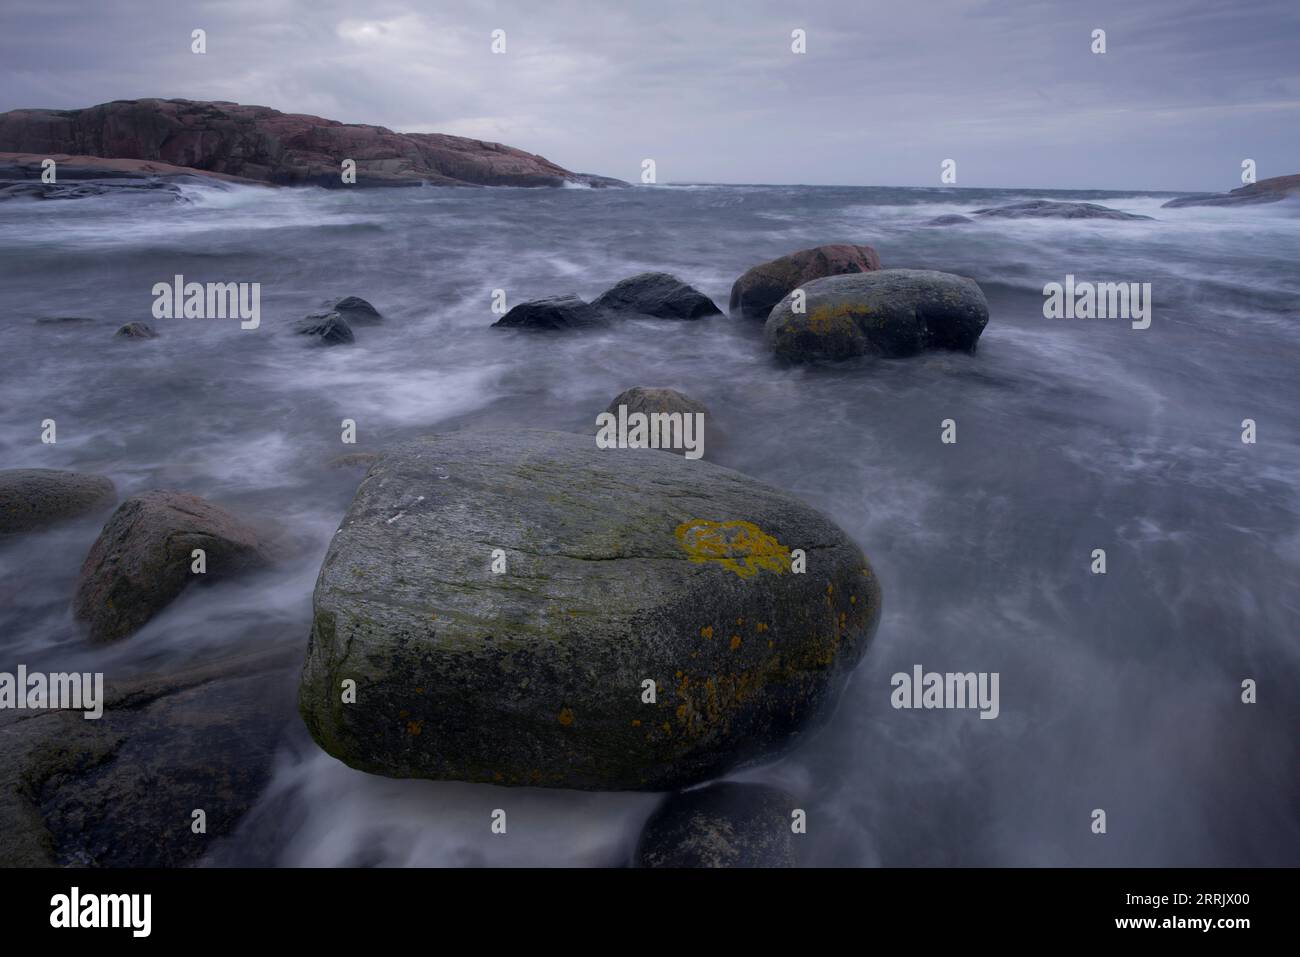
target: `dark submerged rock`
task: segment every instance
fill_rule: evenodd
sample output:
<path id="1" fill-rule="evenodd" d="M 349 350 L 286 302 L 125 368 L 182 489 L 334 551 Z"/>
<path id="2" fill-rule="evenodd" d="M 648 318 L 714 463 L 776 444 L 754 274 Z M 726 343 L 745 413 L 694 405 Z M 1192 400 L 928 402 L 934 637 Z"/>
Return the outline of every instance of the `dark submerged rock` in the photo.
<path id="1" fill-rule="evenodd" d="M 594 308 L 622 312 L 632 312 L 659 318 L 690 320 L 721 314 L 721 310 L 709 298 L 670 274 L 659 272 L 648 272 L 622 280 L 591 303 Z"/>
<path id="2" fill-rule="evenodd" d="M 792 812 L 798 806 L 794 797 L 778 789 L 758 784 L 723 782 L 669 796 L 648 819 L 641 834 L 633 861 L 637 867 L 660 868 L 788 868 L 796 865 L 795 836 L 792 830 Z"/>

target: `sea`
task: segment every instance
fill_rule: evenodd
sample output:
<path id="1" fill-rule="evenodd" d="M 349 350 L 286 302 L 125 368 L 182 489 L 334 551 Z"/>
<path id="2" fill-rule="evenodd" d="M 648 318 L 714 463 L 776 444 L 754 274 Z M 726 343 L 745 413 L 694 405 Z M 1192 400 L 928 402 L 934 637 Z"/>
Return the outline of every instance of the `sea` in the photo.
<path id="1" fill-rule="evenodd" d="M 314 578 L 362 473 L 330 462 L 419 435 L 456 428 L 537 428 L 590 432 L 611 398 L 631 386 L 673 387 L 706 404 L 712 416 L 705 457 L 787 490 L 834 519 L 868 554 L 885 592 L 880 630 L 825 724 L 777 760 L 733 776 L 787 789 L 808 813 L 799 861 L 810 866 L 1298 866 L 1300 849 L 1300 204 L 1162 209 L 1170 195 L 1144 192 L 697 185 L 601 189 L 426 188 L 338 190 L 185 185 L 179 199 L 165 193 L 0 203 L 0 464 L 108 474 L 122 497 L 153 487 L 193 492 L 263 524 L 295 543 L 288 559 L 264 574 L 189 592 L 132 637 L 108 647 L 90 647 L 69 612 L 79 568 L 104 516 L 0 543 L 0 667 L 104 672 L 110 682 L 281 641 L 307 648 Z M 318 749 L 295 717 L 286 724 L 270 783 L 249 819 L 201 862 L 277 866 L 624 866 L 660 794 L 590 793 L 381 778 L 350 769 Z M 775 362 L 759 322 L 726 314 L 730 285 L 753 264 L 824 243 L 871 244 L 887 268 L 932 268 L 976 279 L 991 309 L 977 352 L 793 366 Z M 641 271 L 668 271 L 712 297 L 725 314 L 688 323 L 634 318 L 603 329 L 550 335 L 494 328 L 494 305 L 570 293 L 587 299 Z M 260 283 L 259 328 L 230 319 L 154 319 L 154 287 L 179 275 L 187 281 Z M 894 708 L 891 677 L 925 671 L 999 674 L 1000 713 Z M 1150 328 L 1115 319 L 1044 318 L 1045 285 L 1077 281 L 1151 284 Z M 1101 203 L 1151 220 L 982 219 L 961 225 L 926 226 L 934 217 L 1036 198 Z M 386 318 L 343 347 L 316 346 L 292 331 L 294 321 L 347 294 L 369 299 Z M 152 323 L 157 340 L 117 340 L 113 330 L 132 320 Z M 507 836 L 489 830 L 495 808 L 511 809 Z M 343 419 L 355 422 L 356 444 L 341 443 Z M 47 419 L 57 422 L 57 443 L 40 441 Z"/>

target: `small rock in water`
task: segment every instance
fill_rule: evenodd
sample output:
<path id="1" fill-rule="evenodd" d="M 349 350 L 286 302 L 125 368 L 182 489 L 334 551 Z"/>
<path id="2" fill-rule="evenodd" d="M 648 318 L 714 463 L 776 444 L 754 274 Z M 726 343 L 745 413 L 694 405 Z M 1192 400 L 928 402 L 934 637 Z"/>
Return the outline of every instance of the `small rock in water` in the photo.
<path id="1" fill-rule="evenodd" d="M 128 323 L 118 328 L 114 334 L 114 338 L 139 339 L 151 339 L 158 338 L 158 334 L 150 324 L 138 321 Z"/>
<path id="2" fill-rule="evenodd" d="M 579 298 L 571 295 L 539 299 L 522 303 L 509 310 L 501 319 L 494 323 L 493 327 L 522 328 L 541 330 L 558 330 L 588 328 L 605 324 L 607 320 L 603 313 Z"/>
<path id="3" fill-rule="evenodd" d="M 731 291 L 729 308 L 734 314 L 738 309 L 745 318 L 766 320 L 774 306 L 785 296 L 803 284 L 819 278 L 880 270 L 881 264 L 877 253 L 870 245 L 830 244 L 799 251 L 753 267 L 735 281 Z"/>
<path id="4" fill-rule="evenodd" d="M 122 639 L 138 629 L 174 600 L 190 583 L 212 583 L 271 563 L 272 557 L 255 528 L 232 514 L 193 495 L 174 491 L 150 490 L 124 501 L 109 519 L 82 566 L 74 606 L 75 617 L 89 625 L 89 637 L 98 643 Z M 204 571 L 194 572 L 194 549 L 203 549 Z"/>
<path id="5" fill-rule="evenodd" d="M 932 218 L 923 225 L 932 226 L 955 225 L 973 222 L 969 217 L 957 214 L 947 214 Z"/>
<path id="6" fill-rule="evenodd" d="M 723 782 L 671 795 L 660 805 L 644 825 L 633 862 L 640 868 L 790 868 L 796 864 L 792 813 L 797 809 L 797 801 L 785 791 L 759 784 Z"/>
<path id="7" fill-rule="evenodd" d="M 720 315 L 721 311 L 711 299 L 670 274 L 659 272 L 648 272 L 622 280 L 593 301 L 592 307 L 619 312 L 631 312 L 658 318 L 692 320 L 712 315 Z"/>
<path id="8" fill-rule="evenodd" d="M 446 433 L 396 446 L 372 467 L 330 544 L 314 591 L 312 632 L 300 689 L 300 712 L 321 748 L 354 768 L 390 776 L 595 790 L 667 790 L 703 783 L 738 765 L 771 757 L 821 721 L 864 652 L 879 620 L 881 589 L 861 549 L 825 517 L 788 494 L 725 468 L 648 450 L 600 450 L 591 435 L 509 430 Z"/>
<path id="9" fill-rule="evenodd" d="M 349 296 L 328 304 L 329 312 L 337 314 L 350 325 L 372 325 L 382 323 L 383 317 L 371 303 L 359 297 Z"/>
<path id="10" fill-rule="evenodd" d="M 337 312 L 323 315 L 312 315 L 300 320 L 295 327 L 296 334 L 315 337 L 323 344 L 329 346 L 354 343 L 355 338 L 350 326 Z"/>
<path id="11" fill-rule="evenodd" d="M 838 360 L 867 355 L 891 357 L 912 356 L 932 347 L 972 352 L 988 320 L 988 305 L 978 284 L 971 279 L 937 271 L 899 269 L 823 278 L 804 284 L 804 311 L 796 313 L 792 295 L 773 308 L 765 326 L 765 337 L 778 357 L 790 361 Z"/>
<path id="12" fill-rule="evenodd" d="M 676 390 L 665 388 L 634 387 L 621 393 L 611 402 L 605 412 L 618 417 L 620 405 L 626 407 L 626 415 L 640 413 L 647 416 L 657 413 L 661 414 L 702 415 L 704 426 L 711 426 L 709 413 L 706 406 Z M 662 447 L 661 449 L 683 455 L 687 450 L 683 447 Z"/>
<path id="13" fill-rule="evenodd" d="M 0 469 L 0 535 L 32 531 L 108 507 L 116 496 L 112 480 L 100 475 L 50 469 Z"/>

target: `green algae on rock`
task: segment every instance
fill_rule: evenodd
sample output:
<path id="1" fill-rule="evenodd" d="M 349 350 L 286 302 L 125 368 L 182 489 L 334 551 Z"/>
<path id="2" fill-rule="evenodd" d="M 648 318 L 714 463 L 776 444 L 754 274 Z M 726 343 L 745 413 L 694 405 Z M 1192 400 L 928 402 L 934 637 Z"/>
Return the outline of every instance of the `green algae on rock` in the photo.
<path id="1" fill-rule="evenodd" d="M 392 449 L 369 470 L 325 557 L 314 595 L 314 625 L 300 689 L 300 712 L 317 743 L 351 767 L 391 776 L 602 790 L 663 790 L 701 783 L 733 767 L 773 756 L 817 723 L 864 652 L 878 622 L 882 595 L 863 552 L 832 522 L 787 494 L 726 468 L 647 450 L 599 450 L 590 436 L 542 432 L 457 432 L 422 439 Z"/>

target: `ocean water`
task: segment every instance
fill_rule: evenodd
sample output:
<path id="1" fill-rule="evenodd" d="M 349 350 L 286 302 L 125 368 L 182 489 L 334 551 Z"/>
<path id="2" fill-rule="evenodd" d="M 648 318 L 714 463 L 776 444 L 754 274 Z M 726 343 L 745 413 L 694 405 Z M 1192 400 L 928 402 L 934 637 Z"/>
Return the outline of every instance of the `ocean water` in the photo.
<path id="1" fill-rule="evenodd" d="M 1167 196 L 1129 193 L 860 188 L 695 186 L 623 190 L 421 189 L 350 191 L 187 188 L 185 203 L 146 196 L 0 204 L 0 286 L 6 346 L 0 352 L 0 459 L 5 467 L 77 468 L 111 475 L 123 496 L 154 486 L 190 491 L 257 518 L 295 544 L 290 558 L 272 573 L 188 594 L 129 640 L 103 650 L 86 647 L 69 614 L 69 598 L 99 519 L 0 544 L 0 649 L 9 667 L 104 670 L 110 680 L 272 641 L 307 643 L 313 579 L 360 476 L 328 467 L 331 458 L 436 430 L 487 425 L 588 431 L 611 398 L 632 385 L 676 387 L 709 406 L 717 422 L 709 457 L 792 492 L 836 520 L 870 555 L 886 594 L 879 634 L 824 728 L 777 762 L 738 775 L 790 789 L 809 813 L 800 859 L 810 865 L 1298 865 L 1300 848 L 1300 206 L 1160 209 Z M 622 865 L 657 798 L 382 779 L 351 770 L 319 751 L 295 720 L 287 726 L 274 778 L 256 812 L 207 862 L 293 865 Z M 636 320 L 597 332 L 543 337 L 492 328 L 492 290 L 504 289 L 509 303 L 568 292 L 587 298 L 642 270 L 672 271 L 725 306 L 732 281 L 750 266 L 789 251 L 828 242 L 871 243 L 887 267 L 935 268 L 976 278 L 992 310 L 978 353 L 786 368 L 771 360 L 758 324 L 726 316 L 688 324 Z M 190 281 L 261 282 L 262 327 L 245 332 L 232 320 L 152 320 L 152 285 L 180 273 Z M 927 670 L 999 672 L 1001 715 L 892 709 L 890 676 L 919 664 Z M 1151 283 L 1155 315 L 1146 331 L 1119 320 L 1045 320 L 1042 287 L 1070 274 L 1081 280 Z M 1008 220 L 929 228 L 933 216 L 1034 197 L 1091 201 L 1156 217 L 1152 222 Z M 365 296 L 388 318 L 343 349 L 310 347 L 286 328 L 326 297 Z M 153 321 L 159 340 L 114 341 L 112 330 L 130 320 Z M 487 816 L 498 806 L 510 810 L 509 836 L 490 836 Z M 341 419 L 357 421 L 358 445 L 340 444 Z M 1106 548 L 1108 574 L 1090 574 L 1091 550 Z M 40 444 L 40 422 L 56 419 L 58 444 Z M 1108 834 L 1091 834 L 1092 809 L 1107 810 Z M 957 444 L 940 443 L 940 422 L 957 421 Z M 1245 678 L 1258 682 L 1258 704 L 1240 702 Z M 1244 418 L 1257 421 L 1258 442 L 1241 442 Z M 35 323 L 62 315 L 94 322 Z"/>

